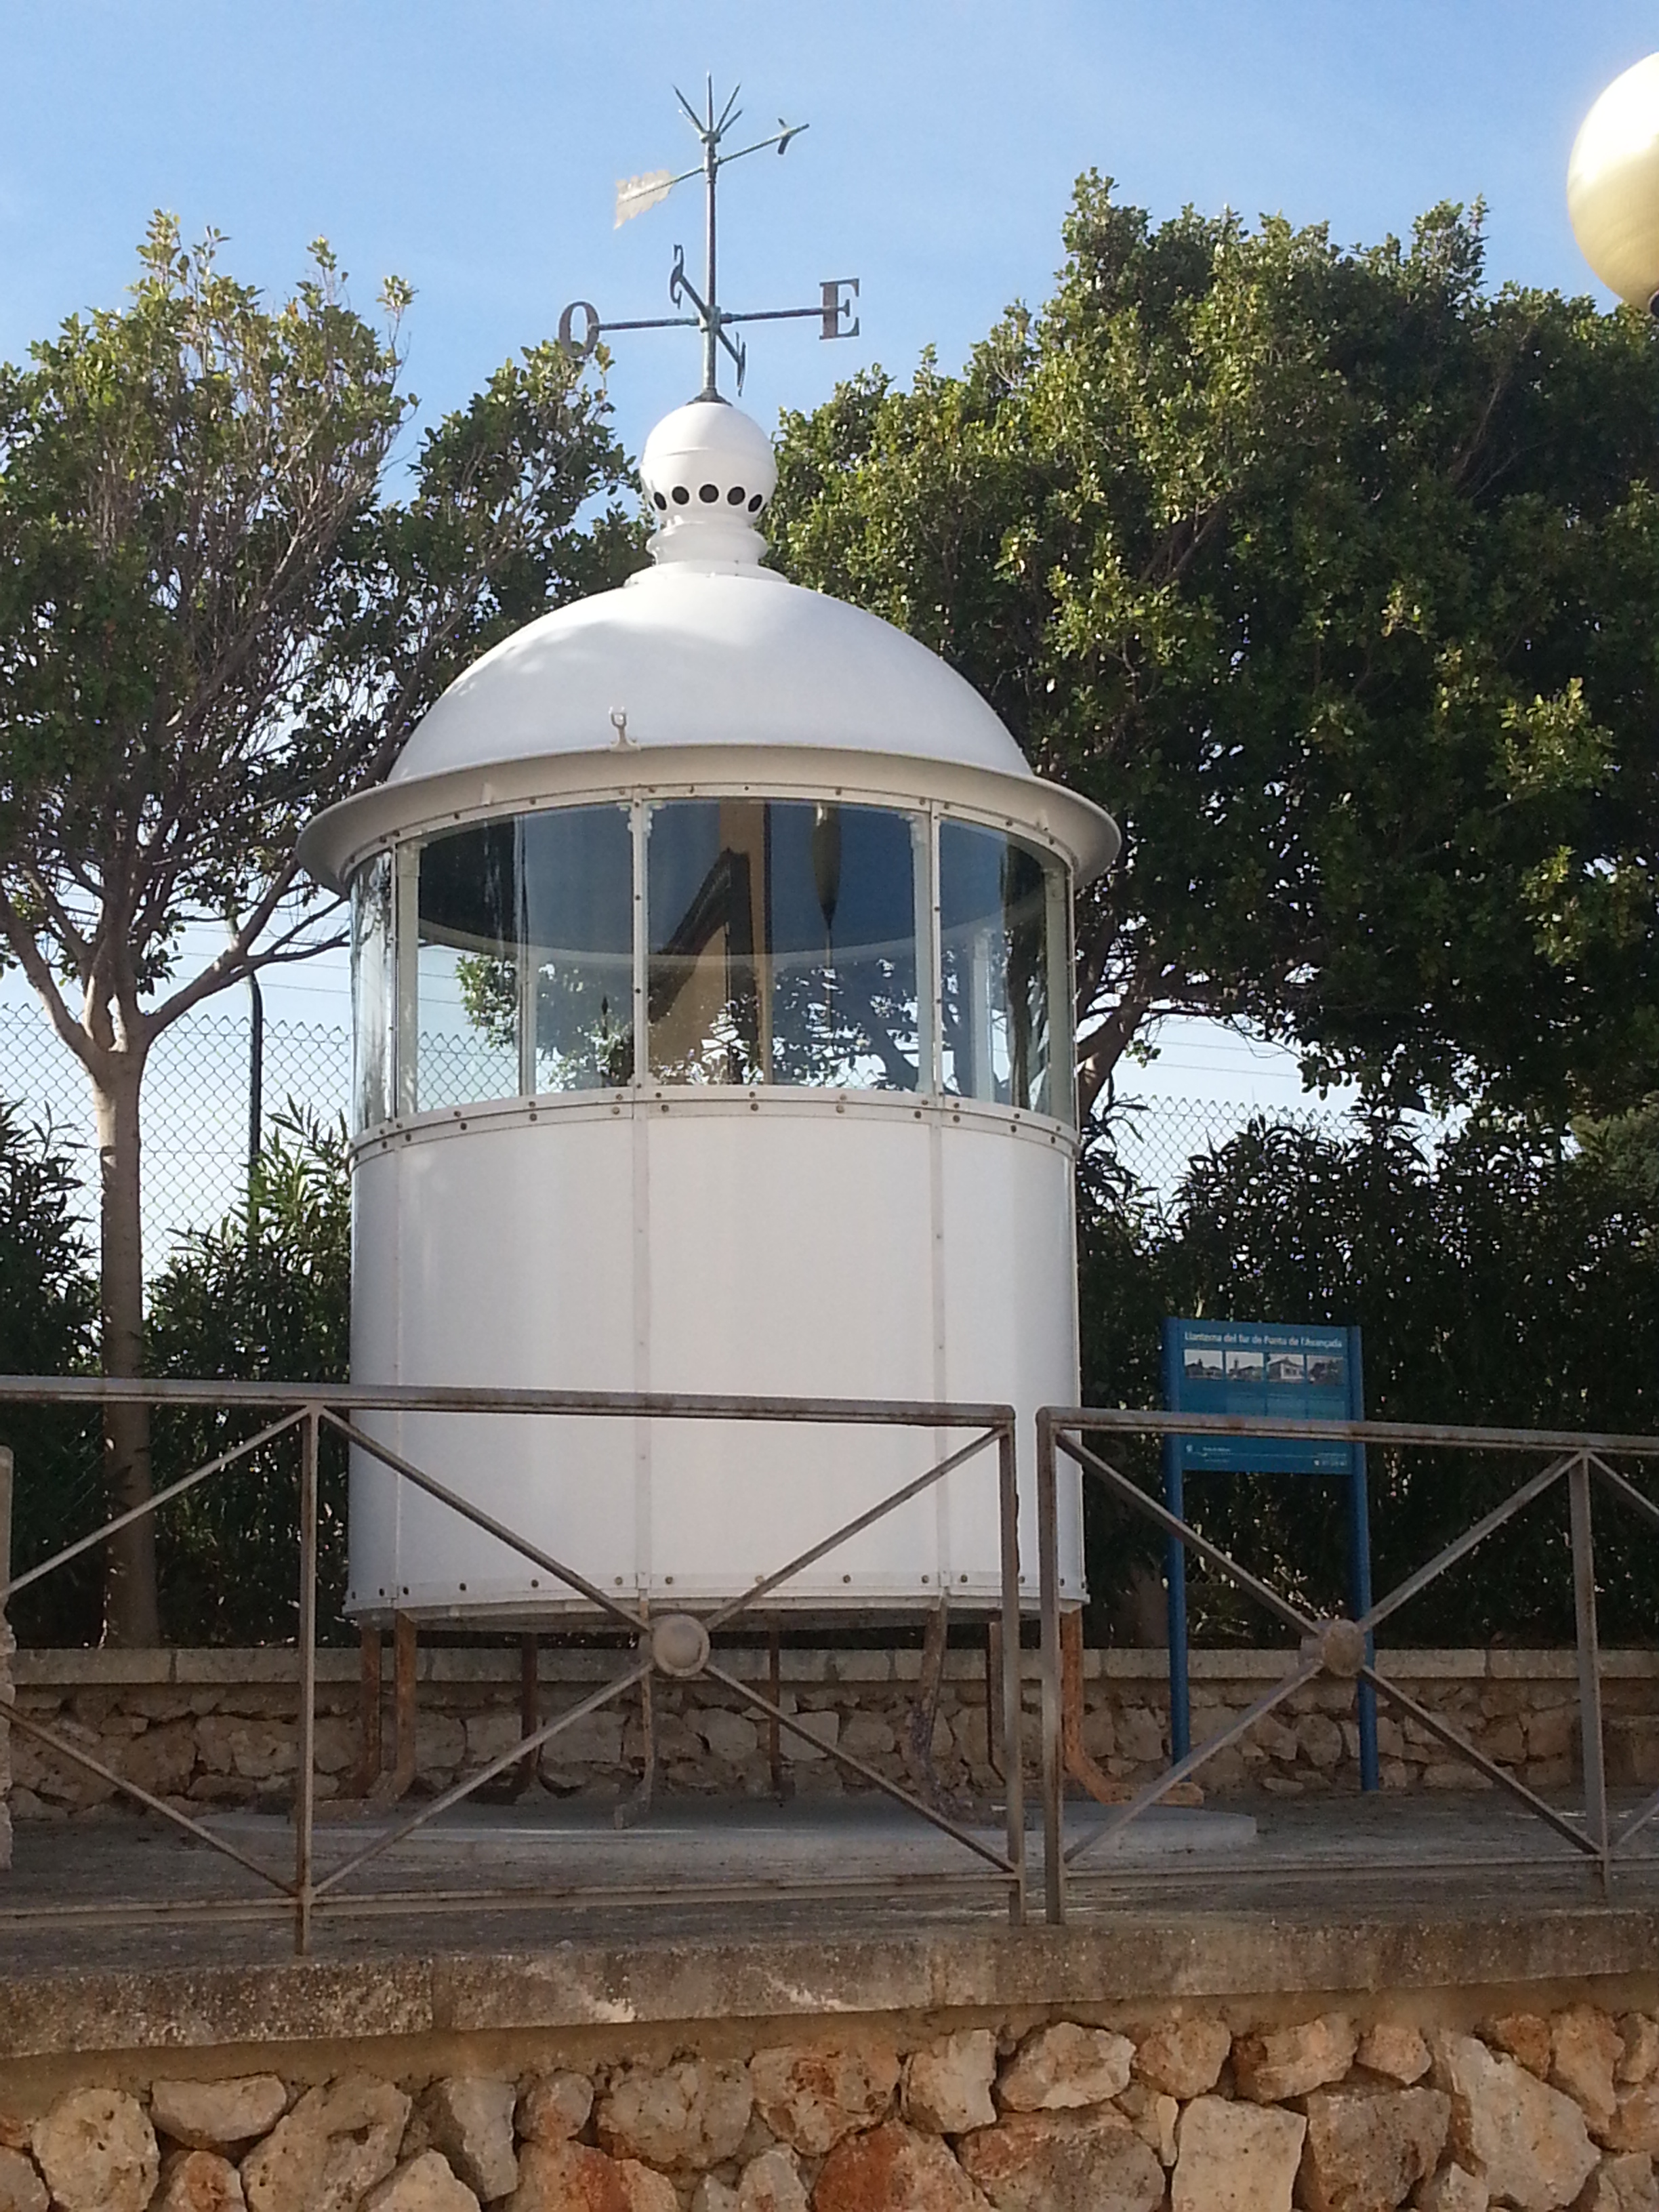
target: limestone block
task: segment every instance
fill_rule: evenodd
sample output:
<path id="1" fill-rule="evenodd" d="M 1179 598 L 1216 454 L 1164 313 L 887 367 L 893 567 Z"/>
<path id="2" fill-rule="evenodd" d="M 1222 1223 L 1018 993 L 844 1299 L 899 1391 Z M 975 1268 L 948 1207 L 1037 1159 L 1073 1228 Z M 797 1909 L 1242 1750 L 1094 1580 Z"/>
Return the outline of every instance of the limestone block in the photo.
<path id="1" fill-rule="evenodd" d="M 214 2151 L 239 2149 L 269 2132 L 283 2117 L 288 2100 L 284 2085 L 277 2075 L 268 2074 L 218 2081 L 155 2081 L 150 2091 L 150 2117 L 157 2131 L 183 2147 Z"/>
<path id="2" fill-rule="evenodd" d="M 297 1754 L 294 1729 L 269 1720 L 215 1713 L 203 1716 L 194 1728 L 199 1764 L 210 1773 L 232 1775 L 249 1781 L 263 1781 L 293 1773 Z"/>
<path id="3" fill-rule="evenodd" d="M 1322 1770 L 1333 1770 L 1340 1762 L 1342 1753 L 1342 1736 L 1340 1726 L 1327 1714 L 1313 1711 L 1298 1721 L 1295 1733 L 1297 1744 L 1302 1753 L 1315 1767 Z"/>
<path id="4" fill-rule="evenodd" d="M 1249 1739 L 1274 1759 L 1288 1764 L 1295 1761 L 1299 1747 L 1296 1732 L 1283 1722 L 1270 1715 L 1255 1723 Z"/>
<path id="5" fill-rule="evenodd" d="M 362 2212 L 479 2212 L 479 2198 L 473 2190 L 459 2179 L 441 2151 L 428 2149 L 401 2166 L 362 2201 Z"/>
<path id="6" fill-rule="evenodd" d="M 738 1765 L 756 1753 L 759 1746 L 759 1731 L 755 1721 L 742 1713 L 717 1706 L 701 1713 L 695 1724 L 695 1732 L 714 1757 Z"/>
<path id="7" fill-rule="evenodd" d="M 1531 1759 L 1571 1759 L 1577 1748 L 1577 1716 L 1571 1707 L 1564 1705 L 1556 1709 L 1533 1712 L 1526 1718 L 1527 1753 Z"/>
<path id="8" fill-rule="evenodd" d="M 314 1733 L 314 1769 L 320 1775 L 336 1777 L 355 1770 L 361 1753 L 360 1728 L 356 1717 L 319 1715 Z"/>
<path id="9" fill-rule="evenodd" d="M 1623 2016 L 1619 2023 L 1621 2039 L 1621 2056 L 1615 2068 L 1615 2080 L 1622 2086 L 1638 2086 L 1648 2081 L 1659 2069 L 1659 2023 L 1645 2014 L 1632 2012 Z"/>
<path id="10" fill-rule="evenodd" d="M 1241 2104 L 1203 2095 L 1185 2107 L 1177 2133 L 1177 2158 L 1171 2181 L 1171 2212 L 1289 2212 L 1308 2123 L 1300 2114 Z"/>
<path id="11" fill-rule="evenodd" d="M 511 1750 L 524 1735 L 517 1712 L 496 1710 L 468 1716 L 464 1723 L 465 1763 L 469 1769 L 480 1766 Z"/>
<path id="12" fill-rule="evenodd" d="M 186 1790 L 196 1765 L 197 1751 L 195 1725 L 183 1720 L 162 1726 L 150 1728 L 122 1747 L 113 1763 L 125 1776 L 155 1796 L 181 1795 Z"/>
<path id="13" fill-rule="evenodd" d="M 144 2212 L 157 2184 L 160 2161 L 156 2140 L 149 2118 L 134 2098 L 115 2090 L 89 2087 L 68 2093 L 32 2128 L 30 2146 L 53 2203 L 64 2212 Z"/>
<path id="14" fill-rule="evenodd" d="M 813 2212 L 984 2212 L 987 2202 L 941 2140 L 890 2120 L 864 2133 L 842 2139 L 830 2154 L 819 2174 L 812 2196 Z"/>
<path id="15" fill-rule="evenodd" d="M 963 2169 L 999 2212 L 1153 2212 L 1164 2203 L 1164 2172 L 1154 2152 L 1122 2116 L 1109 2108 L 1085 2115 L 1065 2113 L 1020 2113 L 963 2137 L 957 2152 Z"/>
<path id="16" fill-rule="evenodd" d="M 1517 1766 L 1524 1761 L 1527 1747 L 1523 1726 L 1520 1717 L 1512 1717 L 1503 1720 L 1482 1732 L 1479 1745 L 1486 1756 L 1506 1766 Z"/>
<path id="17" fill-rule="evenodd" d="M 1351 2069 L 1359 2040 L 1354 2023 L 1346 2014 L 1330 2014 L 1306 2021 L 1240 2038 L 1234 2042 L 1233 2054 L 1239 2094 L 1261 2104 L 1278 2103 L 1340 2081 Z"/>
<path id="18" fill-rule="evenodd" d="M 708 2174 L 700 2179 L 691 2196 L 690 2212 L 737 2212 L 738 2197 L 736 2189 L 714 2174 Z"/>
<path id="19" fill-rule="evenodd" d="M 1492 2196 L 1526 2212 L 1551 2212 L 1571 2203 L 1597 2162 L 1583 2114 L 1571 2099 L 1544 2083 L 1511 2057 L 1496 2056 L 1476 2038 L 1443 2033 L 1433 2039 L 1436 2083 L 1451 2095 L 1451 2147 L 1455 2158 L 1483 2179 Z"/>
<path id="20" fill-rule="evenodd" d="M 1484 2181 L 1455 2161 L 1446 2166 L 1419 2191 L 1414 2202 L 1418 2212 L 1487 2212 L 1491 2195 Z"/>
<path id="21" fill-rule="evenodd" d="M 690 2059 L 662 2068 L 633 2066 L 623 2070 L 599 2104 L 595 2124 L 600 2145 L 616 2158 L 637 2160 L 657 2166 L 702 2170 L 732 2157 L 744 2138 L 754 2100 L 746 2069 Z"/>
<path id="22" fill-rule="evenodd" d="M 1308 2130 L 1300 2167 L 1301 2198 L 1308 2212 L 1394 2212 L 1414 2185 L 1432 2175 L 1445 2143 L 1449 2123 L 1449 2098 L 1437 2089 L 1415 2087 L 1382 2091 L 1316 2091 L 1305 2101 Z"/>
<path id="23" fill-rule="evenodd" d="M 541 1754 L 542 1769 L 556 1771 L 575 1765 L 613 1766 L 621 1760 L 623 1716 L 613 1705 L 604 1707 L 572 1723 L 548 1742 Z"/>
<path id="24" fill-rule="evenodd" d="M 874 1714 L 854 1711 L 843 1723 L 839 1741 L 847 1753 L 870 1764 L 890 1758 L 897 1750 L 897 1736 L 887 1722 Z M 983 1759 L 983 1726 L 979 1734 L 980 1756 Z"/>
<path id="25" fill-rule="evenodd" d="M 1552 2030 L 1552 2062 L 1548 2077 L 1555 2087 L 1572 2097 L 1583 2110 L 1591 2129 L 1599 2133 L 1613 2122 L 1617 2104 L 1613 2072 L 1623 2055 L 1623 2040 L 1612 2018 L 1599 2008 L 1578 2004 L 1555 2016 Z"/>
<path id="26" fill-rule="evenodd" d="M 613 2160 L 600 2150 L 570 2142 L 528 2144 L 520 2157 L 519 2184 L 505 2204 L 505 2212 L 678 2212 L 677 2194 L 668 2179 L 633 2160 Z"/>
<path id="27" fill-rule="evenodd" d="M 734 2197 L 735 2212 L 809 2212 L 809 2198 L 806 2185 L 793 2152 L 782 2145 L 774 2145 L 750 2160 L 742 2172 Z"/>
<path id="28" fill-rule="evenodd" d="M 241 2177 L 250 2212 L 354 2212 L 361 2197 L 393 2172 L 410 2108 L 410 2099 L 389 2083 L 361 2073 L 346 2075 L 307 2092 L 269 2136 L 242 2160 Z"/>
<path id="29" fill-rule="evenodd" d="M 592 2085 L 586 2075 L 572 2072 L 538 2075 L 518 2101 L 518 2130 L 527 2143 L 562 2143 L 585 2129 L 592 2106 Z"/>
<path id="30" fill-rule="evenodd" d="M 1144 2083 L 1133 2081 L 1116 2100 L 1116 2108 L 1123 2112 L 1139 2137 L 1151 2147 L 1165 2169 L 1173 2166 L 1176 2154 L 1176 2130 L 1180 2111 L 1179 2102 L 1170 2095 L 1155 2093 Z"/>
<path id="31" fill-rule="evenodd" d="M 1038 2029 L 1027 2037 L 1002 2073 L 996 2094 L 1003 2110 L 1021 2112 L 1073 2109 L 1103 2103 L 1127 2087 L 1136 2050 L 1130 2039 L 1105 2030 L 1086 2028 L 1068 2021 Z"/>
<path id="32" fill-rule="evenodd" d="M 1469 1763 L 1455 1756 L 1430 1762 L 1424 1769 L 1421 1785 L 1426 1790 L 1453 1792 L 1491 1790 L 1497 1787 L 1492 1779 Z"/>
<path id="33" fill-rule="evenodd" d="M 1577 2200 L 1576 2212 L 1659 2212 L 1659 2181 L 1656 2181 L 1652 2159 L 1646 2153 L 1622 2153 L 1604 2159 Z"/>
<path id="34" fill-rule="evenodd" d="M 1408 2024 L 1378 2021 L 1363 2034 L 1355 2056 L 1358 2065 L 1407 2087 L 1415 2082 L 1429 2071 L 1431 2061 L 1428 2046 L 1422 2034 Z"/>
<path id="35" fill-rule="evenodd" d="M 445 1782 L 464 1765 L 465 1756 L 465 1732 L 463 1722 L 452 1713 L 422 1708 L 417 1711 L 416 1729 L 416 1760 L 417 1774 L 428 1784 Z"/>
<path id="36" fill-rule="evenodd" d="M 1115 1730 L 1117 1755 L 1133 1765 L 1162 1765 L 1165 1757 L 1164 1726 L 1160 1716 L 1146 1706 L 1133 1705 L 1123 1707 L 1117 1718 Z"/>
<path id="37" fill-rule="evenodd" d="M 459 2181 L 484 2202 L 510 2193 L 518 2179 L 514 2147 L 515 2087 L 511 2081 L 483 2076 L 445 2077 L 434 2083 L 421 2102 L 428 2142 L 443 2154 Z"/>
<path id="38" fill-rule="evenodd" d="M 1659 2154 L 1659 2079 L 1644 2084 L 1619 2096 L 1613 2122 L 1601 2132 L 1607 2148 L 1621 2152 L 1646 2152 Z"/>
<path id="39" fill-rule="evenodd" d="M 787 1763 L 810 1764 L 826 1759 L 830 1747 L 838 1745 L 841 1716 L 835 1711 L 797 1711 L 793 1717 L 802 1735 L 794 1729 L 780 1727 L 781 1755 Z M 786 1696 L 786 1708 L 790 1702 Z"/>
<path id="40" fill-rule="evenodd" d="M 17 2148 L 0 2147 L 0 2212 L 48 2212 L 49 2199 L 46 2189 L 32 2160 Z"/>
<path id="41" fill-rule="evenodd" d="M 1139 2045 L 1133 2062 L 1133 2074 L 1155 2090 L 1183 2100 L 1201 2094 L 1213 2088 L 1231 2051 L 1232 2038 L 1226 2023 L 1215 2014 L 1176 2015 L 1158 2023 Z"/>
<path id="42" fill-rule="evenodd" d="M 1085 1712 L 1082 1732 L 1084 1748 L 1095 1759 L 1103 1759 L 1114 1754 L 1118 1749 L 1117 1733 L 1115 1717 L 1109 1705 L 1091 1705 Z"/>
<path id="43" fill-rule="evenodd" d="M 898 2084 L 899 2067 L 896 2055 L 884 2045 L 872 2044 L 857 2049 L 814 2046 L 778 2046 L 757 2053 L 749 2068 L 757 2110 L 775 2136 L 805 2155 L 823 2156 L 855 2130 L 872 2127 L 887 2118 Z"/>
<path id="44" fill-rule="evenodd" d="M 246 2212 L 246 2199 L 237 2167 L 217 2152 L 192 2148 L 173 2154 L 162 2163 L 161 2191 L 153 2203 L 152 2212 Z"/>
<path id="45" fill-rule="evenodd" d="M 1542 2079 L 1548 2075 L 1553 2058 L 1553 2041 L 1549 2021 L 1539 2014 L 1518 2013 L 1497 2017 L 1486 2023 L 1482 2030 L 1485 2039 Z"/>
<path id="46" fill-rule="evenodd" d="M 940 2039 L 912 2054 L 904 2068 L 902 2102 L 902 2116 L 911 2125 L 936 2133 L 953 2135 L 994 2124 L 998 2114 L 991 2093 L 996 2070 L 996 2039 L 990 2030 L 975 2030 Z"/>

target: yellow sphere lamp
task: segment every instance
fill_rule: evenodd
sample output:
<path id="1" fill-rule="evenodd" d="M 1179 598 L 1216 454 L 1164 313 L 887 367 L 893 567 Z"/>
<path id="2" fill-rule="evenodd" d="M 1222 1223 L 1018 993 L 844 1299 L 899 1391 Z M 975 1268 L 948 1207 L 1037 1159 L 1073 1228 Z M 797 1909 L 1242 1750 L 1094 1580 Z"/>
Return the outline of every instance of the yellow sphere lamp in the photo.
<path id="1" fill-rule="evenodd" d="M 1579 246 L 1596 276 L 1626 301 L 1650 311 L 1659 311 L 1659 53 L 1636 64 L 1611 83 L 1591 107 L 1574 142 L 1568 166 L 1567 198 L 1570 218 Z"/>

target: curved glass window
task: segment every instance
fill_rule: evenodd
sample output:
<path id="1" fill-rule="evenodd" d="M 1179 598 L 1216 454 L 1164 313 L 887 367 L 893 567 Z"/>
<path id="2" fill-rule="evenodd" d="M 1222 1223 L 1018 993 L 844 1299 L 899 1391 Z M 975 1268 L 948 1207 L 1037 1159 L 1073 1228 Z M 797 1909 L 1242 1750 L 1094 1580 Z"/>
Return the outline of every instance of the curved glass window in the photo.
<path id="1" fill-rule="evenodd" d="M 491 1098 L 621 1085 L 633 1080 L 631 836 L 625 808 L 603 807 L 566 810 L 477 825 L 429 841 L 419 851 L 416 941 L 416 1001 L 412 1085 L 404 1069 L 399 1086 L 418 1111 Z"/>
<path id="2" fill-rule="evenodd" d="M 997 831 L 947 819 L 941 822 L 939 845 L 942 1086 L 951 1093 L 1046 1114 L 1051 1113 L 1050 947 L 1055 934 L 1050 882 L 1064 886 L 1057 865 Z"/>
<path id="3" fill-rule="evenodd" d="M 392 1109 L 392 880 L 391 855 L 381 853 L 359 871 L 352 880 L 350 939 L 353 1006 L 353 1127 L 357 1129 L 373 1127 L 390 1119 Z"/>
<path id="4" fill-rule="evenodd" d="M 667 801 L 651 809 L 647 847 L 648 963 L 647 992 L 651 1076 L 678 1083 L 915 1090 L 922 1081 L 923 1026 L 918 991 L 917 822 L 893 811 L 835 804 L 745 799 Z"/>
<path id="5" fill-rule="evenodd" d="M 352 883 L 356 1126 L 501 1099 L 654 1083 L 946 1093 L 1041 1114 L 1070 1115 L 1068 878 L 1061 862 L 1031 844 L 939 812 L 824 801 L 716 797 L 572 806 L 476 823 L 402 845 L 365 863 Z"/>

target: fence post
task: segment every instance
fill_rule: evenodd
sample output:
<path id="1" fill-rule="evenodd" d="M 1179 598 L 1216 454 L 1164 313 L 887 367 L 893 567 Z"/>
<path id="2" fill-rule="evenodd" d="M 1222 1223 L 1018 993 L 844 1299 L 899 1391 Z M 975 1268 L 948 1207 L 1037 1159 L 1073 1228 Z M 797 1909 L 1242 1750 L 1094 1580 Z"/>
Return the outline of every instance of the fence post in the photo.
<path id="1" fill-rule="evenodd" d="M 1020 1926 L 1026 1917 L 1019 1571 L 1019 1544 L 1016 1437 L 1011 1424 L 998 1434 L 1001 1607 L 1000 1647 L 1006 1856 L 1015 1871 L 1009 1899 L 1010 1922 Z M 989 1699 L 988 1694 L 988 1744 L 989 1738 Z"/>
<path id="2" fill-rule="evenodd" d="M 1607 1816 L 1589 1459 L 1581 1454 L 1569 1468 L 1568 1479 L 1576 1620 L 1576 1637 L 1586 1834 L 1596 1849 L 1604 1887 L 1609 1877 Z"/>
<path id="3" fill-rule="evenodd" d="M 301 1673 L 295 1820 L 296 1831 L 295 1911 L 295 1952 L 305 1956 L 311 1948 L 313 1887 L 318 1520 L 318 1483 L 319 1411 L 314 1405 L 307 1408 L 301 1434 L 300 1519 L 301 1549 L 298 1638 Z"/>
<path id="4" fill-rule="evenodd" d="M 1057 1542 L 1057 1476 L 1052 1427 L 1043 1425 L 1039 1432 L 1037 1486 L 1042 1697 L 1042 1760 L 1044 1836 L 1045 1913 L 1050 1924 L 1060 1924 L 1065 1919 L 1065 1867 L 1063 1817 L 1064 1771 L 1062 1738 L 1063 1720 Z"/>
<path id="5" fill-rule="evenodd" d="M 15 1695 L 11 1661 L 15 1646 L 3 1605 L 0 1601 L 0 1871 L 9 1870 L 12 1865 L 13 1838 L 10 1808 L 11 1771 L 9 1711 Z M 9 1586 L 11 1577 L 11 1541 L 14 1455 L 10 1447 L 0 1445 L 0 1591 Z"/>

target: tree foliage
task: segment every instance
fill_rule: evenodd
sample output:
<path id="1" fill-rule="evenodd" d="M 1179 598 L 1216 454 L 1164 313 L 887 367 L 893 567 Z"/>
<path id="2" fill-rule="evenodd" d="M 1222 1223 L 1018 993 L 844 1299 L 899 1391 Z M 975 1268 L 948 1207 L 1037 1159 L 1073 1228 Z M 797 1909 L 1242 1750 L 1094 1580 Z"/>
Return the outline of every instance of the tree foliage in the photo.
<path id="1" fill-rule="evenodd" d="M 623 458 L 610 435 L 604 396 L 556 345 L 531 349 L 422 439 L 404 484 L 389 491 L 385 471 L 408 413 L 397 335 L 409 288 L 387 283 L 383 330 L 353 312 L 331 254 L 319 243 L 312 275 L 279 307 L 222 272 L 214 237 L 188 252 L 171 221 L 157 217 L 127 307 L 72 319 L 21 368 L 0 369 L 0 951 L 24 968 L 59 1036 L 87 1068 L 99 1121 L 101 1186 L 102 1359 L 107 1373 L 137 1374 L 143 1354 L 139 1101 L 147 1057 L 158 1035 L 204 1000 L 260 967 L 313 950 L 315 915 L 294 853 L 298 830 L 321 806 L 384 774 L 424 708 L 476 652 L 547 605 L 617 579 L 635 534 L 614 495 Z M 113 1547 L 109 1632 L 117 1641 L 149 1643 L 158 1631 L 149 1522 Z M 140 1408 L 121 1408 L 106 1421 L 108 1488 L 118 1505 L 149 1495 L 149 1432 Z M 185 923 L 204 917 L 227 925 L 224 949 L 197 965 L 185 958 Z"/>
<path id="2" fill-rule="evenodd" d="M 1659 1428 L 1659 1123 L 1651 1111 L 1584 1131 L 1577 1144 L 1515 1120 L 1479 1116 L 1433 1152 L 1387 1115 L 1346 1138 L 1259 1119 L 1233 1140 L 1194 1158 L 1168 1219 L 1138 1206 L 1096 1174 L 1084 1206 L 1082 1285 L 1085 1401 L 1148 1405 L 1159 1402 L 1158 1322 L 1163 1315 L 1361 1326 L 1368 1415 L 1379 1419 L 1650 1433 Z M 1571 1641 L 1574 1615 L 1563 1494 L 1530 1510 L 1390 1625 L 1395 1642 Z M 1208 1534 L 1323 1607 L 1345 1598 L 1346 1532 L 1340 1486 L 1311 1479 L 1188 1477 L 1188 1504 Z M 1504 1455 L 1372 1449 L 1368 1457 L 1378 1594 L 1413 1570 L 1516 1486 L 1533 1463 Z M 1659 1634 L 1655 1538 L 1605 1500 L 1597 1505 L 1597 1560 L 1605 1635 L 1647 1640 Z M 1121 1580 L 1126 1561 L 1157 1554 L 1128 1523 L 1115 1520 L 1097 1531 L 1094 1578 L 1103 1589 Z M 1195 1608 L 1209 1633 L 1234 1634 L 1261 1626 L 1221 1583 L 1200 1579 Z M 1139 1471 L 1152 1480 L 1156 1456 L 1141 1453 Z"/>
<path id="3" fill-rule="evenodd" d="M 1171 1012 L 1235 1018 L 1300 1047 L 1310 1079 L 1356 1078 L 1376 1091 L 1616 1109 L 1659 1088 L 1659 647 L 1651 616 L 1659 574 L 1659 336 L 1645 319 L 1543 291 L 1484 289 L 1480 214 L 1442 206 L 1420 220 L 1411 244 L 1340 251 L 1323 229 L 1185 215 L 1156 227 L 1091 174 L 1079 185 L 1055 294 L 1039 313 L 1015 307 L 953 377 L 927 358 L 908 388 L 874 370 L 786 427 L 776 507 L 782 563 L 795 578 L 869 605 L 940 651 L 994 702 L 1036 766 L 1109 806 L 1126 829 L 1125 856 L 1079 915 L 1080 1063 L 1085 1100 Z"/>
<path id="4" fill-rule="evenodd" d="M 323 1124 L 292 1103 L 273 1120 L 244 1202 L 211 1231 L 191 1236 L 153 1284 L 149 1319 L 150 1367 L 156 1375 L 262 1381 L 347 1381 L 349 1373 L 350 1203 L 344 1127 Z M 180 1644 L 291 1640 L 296 1632 L 298 1602 L 298 1439 L 289 1433 L 163 1509 L 158 1541 L 161 1618 L 168 1640 Z M 325 1433 L 319 1445 L 319 1632 L 339 1632 L 346 1569 L 345 1458 L 338 1438 Z M 270 1414 L 170 1409 L 156 1421 L 157 1475 L 174 1480 L 265 1426 Z"/>
<path id="5" fill-rule="evenodd" d="M 95 1349 L 97 1291 L 87 1245 L 74 1214 L 77 1178 L 50 1129 L 26 1127 L 16 1107 L 0 1103 L 0 1373 L 67 1375 L 89 1371 Z M 25 1572 L 91 1529 L 102 1516 L 94 1425 L 78 1412 L 17 1403 L 0 1407 L 0 1440 L 13 1448 L 15 1461 L 11 1571 Z M 85 1559 L 33 1585 L 9 1604 L 6 1616 L 21 1641 L 85 1641 L 99 1614 L 95 1565 Z"/>

